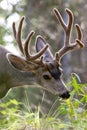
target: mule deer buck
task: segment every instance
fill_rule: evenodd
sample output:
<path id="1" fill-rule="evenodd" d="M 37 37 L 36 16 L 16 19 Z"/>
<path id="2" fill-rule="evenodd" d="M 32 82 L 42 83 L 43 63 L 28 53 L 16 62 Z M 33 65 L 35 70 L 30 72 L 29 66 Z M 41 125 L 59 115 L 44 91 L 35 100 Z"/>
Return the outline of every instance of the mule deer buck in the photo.
<path id="1" fill-rule="evenodd" d="M 43 37 L 38 35 L 36 38 L 36 49 L 37 53 L 35 55 L 31 55 L 30 53 L 29 46 L 31 39 L 34 34 L 34 31 L 31 31 L 27 37 L 23 46 L 21 38 L 22 27 L 24 19 L 24 17 L 21 18 L 18 28 L 18 31 L 16 30 L 15 23 L 13 23 L 13 30 L 14 36 L 18 44 L 19 48 L 23 55 L 23 58 L 22 56 L 20 57 L 13 54 L 12 54 L 4 48 L 5 47 L 0 46 L 0 98 L 3 98 L 6 94 L 10 88 L 26 85 L 31 85 L 35 83 L 36 83 L 42 87 L 43 88 L 53 93 L 54 94 L 56 94 L 63 98 L 67 98 L 66 99 L 70 97 L 70 93 L 63 80 L 62 77 L 63 72 L 62 71 L 60 61 L 61 63 L 61 58 L 67 53 L 70 51 L 75 50 L 79 48 L 81 48 L 85 45 L 82 42 L 82 35 L 80 27 L 77 23 L 76 25 L 77 35 L 77 40 L 76 38 L 75 43 L 71 43 L 70 40 L 71 32 L 73 24 L 73 13 L 68 9 L 66 9 L 66 13 L 68 14 L 69 21 L 68 19 L 68 24 L 66 25 L 61 15 L 57 9 L 55 8 L 54 7 L 53 11 L 58 21 L 59 21 L 63 28 L 65 32 L 66 37 L 65 38 L 64 45 L 59 51 L 55 53 L 55 56 L 53 56 L 49 48 L 49 46 L 46 42 Z"/>

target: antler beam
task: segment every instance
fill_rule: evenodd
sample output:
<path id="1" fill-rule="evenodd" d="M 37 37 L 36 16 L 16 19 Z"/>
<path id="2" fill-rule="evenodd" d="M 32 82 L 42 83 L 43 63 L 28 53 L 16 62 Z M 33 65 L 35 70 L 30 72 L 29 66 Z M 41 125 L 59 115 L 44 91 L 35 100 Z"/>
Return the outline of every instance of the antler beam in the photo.
<path id="1" fill-rule="evenodd" d="M 24 17 L 22 17 L 19 24 L 18 29 L 18 31 L 16 31 L 15 22 L 13 22 L 13 27 L 12 25 L 13 29 L 14 36 L 18 44 L 19 48 L 23 55 L 25 55 L 26 60 L 31 61 L 38 63 L 40 63 L 42 59 L 42 58 L 39 60 L 36 59 L 40 58 L 47 49 L 48 48 L 48 44 L 45 45 L 41 50 L 42 51 L 40 51 L 34 55 L 31 55 L 29 49 L 29 47 L 31 39 L 35 32 L 33 31 L 30 32 L 27 37 L 24 43 L 24 48 L 21 40 L 21 37 L 22 27 L 23 25 Z"/>
<path id="2" fill-rule="evenodd" d="M 80 40 L 82 40 L 82 35 L 80 26 L 77 24 L 75 25 L 77 32 L 77 40 L 76 38 L 75 43 L 70 43 L 71 32 L 72 30 L 73 22 L 74 16 L 73 18 L 73 13 L 71 12 L 72 11 L 66 8 L 66 12 L 67 12 L 69 18 L 67 26 L 65 23 L 59 11 L 55 8 L 53 9 L 55 10 L 53 10 L 56 17 L 58 21 L 59 21 L 63 28 L 65 32 L 65 38 L 64 45 L 56 54 L 56 60 L 59 60 L 60 63 L 61 58 L 67 53 L 70 51 L 80 48 L 83 48 L 84 47 L 84 43 Z"/>

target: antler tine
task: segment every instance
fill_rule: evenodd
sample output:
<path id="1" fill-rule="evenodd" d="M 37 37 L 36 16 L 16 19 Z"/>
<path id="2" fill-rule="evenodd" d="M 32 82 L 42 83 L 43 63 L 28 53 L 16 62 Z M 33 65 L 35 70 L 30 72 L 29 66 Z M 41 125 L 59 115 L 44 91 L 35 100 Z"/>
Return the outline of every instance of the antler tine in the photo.
<path id="1" fill-rule="evenodd" d="M 24 54 L 23 49 L 21 38 L 21 32 L 24 19 L 24 17 L 22 17 L 19 24 L 18 28 L 18 32 L 16 31 L 15 22 L 13 22 L 13 27 L 12 25 L 13 29 L 14 36 L 17 42 L 21 52 Z"/>
<path id="2" fill-rule="evenodd" d="M 82 38 L 82 34 L 80 26 L 77 24 L 75 24 L 77 31 L 77 37 L 76 41 L 80 48 L 83 48 L 84 47 L 84 43 L 81 42 Z"/>
<path id="3" fill-rule="evenodd" d="M 66 24 L 65 24 L 63 19 L 59 11 L 55 8 L 53 10 L 55 15 L 57 19 L 60 23 L 64 29 L 65 31 L 66 29 Z"/>
<path id="4" fill-rule="evenodd" d="M 29 47 L 31 39 L 35 32 L 33 31 L 31 31 L 27 37 L 24 44 L 24 53 L 26 57 L 27 60 L 31 59 L 31 56 L 29 51 Z"/>
<path id="5" fill-rule="evenodd" d="M 66 34 L 65 45 L 69 45 L 69 42 L 71 30 L 73 22 L 73 16 L 72 12 L 68 9 L 66 7 L 66 11 L 69 17 L 68 25 L 66 25 L 59 11 L 55 8 L 53 9 L 55 10 L 53 10 L 56 17 L 58 21 L 59 21 L 63 28 Z"/>
<path id="6" fill-rule="evenodd" d="M 16 33 L 15 22 L 14 21 L 12 25 L 14 37 L 16 40 Z"/>
<path id="7" fill-rule="evenodd" d="M 35 60 L 43 55 L 43 54 L 47 49 L 49 46 L 47 43 L 38 53 L 33 56 L 32 55 L 32 60 Z M 42 59 L 42 58 L 41 57 L 41 59 Z"/>
<path id="8" fill-rule="evenodd" d="M 69 17 L 67 28 L 66 33 L 65 46 L 69 45 L 70 36 L 72 28 L 74 18 L 72 12 L 68 9 L 66 7 L 66 11 Z"/>
<path id="9" fill-rule="evenodd" d="M 27 60 L 32 61 L 33 61 L 37 59 L 42 56 L 45 51 L 47 50 L 48 46 L 48 44 L 44 45 L 46 46 L 42 48 L 41 51 L 40 51 L 34 55 L 31 55 L 28 49 L 28 48 L 30 44 L 31 37 L 33 36 L 34 32 L 35 31 L 31 31 L 26 40 L 24 46 L 25 44 L 24 49 L 25 55 Z"/>
<path id="10" fill-rule="evenodd" d="M 77 24 L 75 24 L 77 31 L 77 39 L 81 40 L 82 38 L 82 34 L 80 26 Z"/>

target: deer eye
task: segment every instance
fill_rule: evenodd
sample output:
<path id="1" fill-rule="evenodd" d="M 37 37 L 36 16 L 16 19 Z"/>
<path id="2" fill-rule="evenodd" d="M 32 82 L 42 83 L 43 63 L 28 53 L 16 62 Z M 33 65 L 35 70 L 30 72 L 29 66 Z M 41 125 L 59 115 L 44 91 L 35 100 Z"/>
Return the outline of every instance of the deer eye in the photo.
<path id="1" fill-rule="evenodd" d="M 50 80 L 52 78 L 50 76 L 45 74 L 44 76 L 43 74 L 43 78 L 46 80 Z"/>

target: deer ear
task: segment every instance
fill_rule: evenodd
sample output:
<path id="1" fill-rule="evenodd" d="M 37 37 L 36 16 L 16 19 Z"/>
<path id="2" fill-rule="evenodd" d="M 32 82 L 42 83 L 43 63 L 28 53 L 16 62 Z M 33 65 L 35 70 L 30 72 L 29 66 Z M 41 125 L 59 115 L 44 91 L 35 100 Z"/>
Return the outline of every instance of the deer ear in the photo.
<path id="1" fill-rule="evenodd" d="M 38 52 L 46 45 L 46 41 L 44 40 L 45 39 L 40 36 L 37 36 L 36 41 L 36 51 Z M 51 61 L 52 61 L 53 57 L 53 56 L 49 48 L 44 52 L 43 57 L 44 61 L 48 62 Z"/>
<path id="2" fill-rule="evenodd" d="M 35 69 L 36 65 L 30 62 L 26 63 L 28 62 L 20 57 L 16 56 L 12 54 L 8 54 L 6 55 L 9 62 L 12 66 L 18 70 L 23 71 L 27 72 L 25 71 L 31 71 Z"/>

